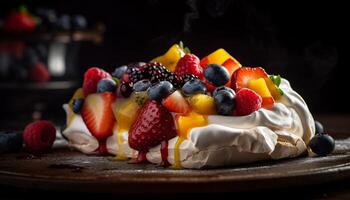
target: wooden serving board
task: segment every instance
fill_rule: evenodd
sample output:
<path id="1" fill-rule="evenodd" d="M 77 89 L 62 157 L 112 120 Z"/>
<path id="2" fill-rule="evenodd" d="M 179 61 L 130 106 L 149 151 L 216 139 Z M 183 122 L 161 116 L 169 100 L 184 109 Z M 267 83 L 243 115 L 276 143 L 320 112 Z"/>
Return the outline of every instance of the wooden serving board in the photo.
<path id="1" fill-rule="evenodd" d="M 343 179 L 350 177 L 350 139 L 336 140 L 336 148 L 332 155 L 325 157 L 304 157 L 275 161 L 263 162 L 226 168 L 201 170 L 173 170 L 150 164 L 129 164 L 124 161 L 116 161 L 111 157 L 90 156 L 68 149 L 65 144 L 59 141 L 50 153 L 36 156 L 23 152 L 13 153 L 0 155 L 0 185 L 19 188 L 52 190 L 70 192 L 100 192 L 123 193 L 138 193 L 145 192 L 149 193 L 184 192 L 222 192 L 249 191 L 261 189 L 272 189 L 323 183 Z"/>

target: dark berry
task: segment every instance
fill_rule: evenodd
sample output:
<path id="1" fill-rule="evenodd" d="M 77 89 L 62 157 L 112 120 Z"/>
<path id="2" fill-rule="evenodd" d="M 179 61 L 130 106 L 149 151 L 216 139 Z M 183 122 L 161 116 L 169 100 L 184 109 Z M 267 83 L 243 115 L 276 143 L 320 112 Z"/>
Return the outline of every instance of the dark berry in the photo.
<path id="1" fill-rule="evenodd" d="M 77 114 L 81 112 L 80 111 L 84 103 L 84 99 L 82 98 L 76 98 L 78 99 L 74 99 L 73 102 L 72 106 L 73 108 L 72 107 L 73 112 Z"/>
<path id="2" fill-rule="evenodd" d="M 160 101 L 164 98 L 169 95 L 173 92 L 173 86 L 170 82 L 166 81 L 162 81 L 149 88 L 148 92 L 149 98 L 153 100 Z"/>
<path id="3" fill-rule="evenodd" d="M 175 89 L 176 87 L 177 89 L 182 87 L 183 83 L 182 85 L 182 78 L 174 73 L 169 73 L 169 74 L 166 79 L 168 81 L 172 83 Z"/>
<path id="4" fill-rule="evenodd" d="M 62 30 L 67 31 L 71 29 L 71 23 L 70 16 L 66 14 L 61 15 L 57 20 L 56 23 L 56 25 L 55 25 L 58 30 Z"/>
<path id="5" fill-rule="evenodd" d="M 222 90 L 228 91 L 232 93 L 234 96 L 236 94 L 234 90 L 230 88 L 225 86 L 221 86 L 221 87 L 214 88 L 216 89 L 214 90 L 212 96 L 215 97 L 216 95 L 216 93 L 217 95 L 219 91 L 224 91 Z"/>
<path id="6" fill-rule="evenodd" d="M 116 90 L 116 84 L 114 80 L 106 78 L 104 78 L 100 80 L 97 85 L 97 91 L 98 93 L 107 92 L 115 92 Z"/>
<path id="7" fill-rule="evenodd" d="M 133 84 L 132 82 L 128 82 L 122 81 L 120 85 L 120 93 L 126 98 L 130 96 L 133 91 Z"/>
<path id="8" fill-rule="evenodd" d="M 309 144 L 310 147 L 313 152 L 320 156 L 324 156 L 329 154 L 334 150 L 335 146 L 335 142 L 333 138 L 329 135 L 328 134 L 324 134 L 318 133 L 312 138 Z"/>
<path id="9" fill-rule="evenodd" d="M 80 15 L 74 15 L 71 20 L 71 24 L 73 29 L 77 30 L 81 30 L 86 29 L 88 24 L 86 18 L 84 16 Z"/>
<path id="10" fill-rule="evenodd" d="M 198 79 L 199 79 L 199 77 L 195 75 L 191 74 L 187 74 L 185 75 L 184 75 L 181 77 L 182 81 L 182 85 L 183 85 L 187 82 L 191 80 Z"/>
<path id="11" fill-rule="evenodd" d="M 150 62 L 152 63 L 148 63 L 140 68 L 143 73 L 144 77 L 145 78 L 150 80 L 152 82 L 150 83 L 155 83 L 166 80 L 166 79 L 169 75 L 171 72 L 164 66 L 160 63 L 154 62 Z"/>
<path id="12" fill-rule="evenodd" d="M 318 121 L 315 121 L 315 134 L 319 133 L 323 133 L 324 132 L 324 128 L 322 124 Z"/>
<path id="13" fill-rule="evenodd" d="M 138 81 L 144 79 L 144 75 L 142 71 L 138 68 L 133 68 L 129 67 L 128 69 L 127 67 L 126 73 L 130 82 L 136 83 Z"/>
<path id="14" fill-rule="evenodd" d="M 133 90 L 136 92 L 146 91 L 151 85 L 151 82 L 149 80 L 145 79 L 143 80 L 141 80 L 137 82 L 133 85 Z"/>
<path id="15" fill-rule="evenodd" d="M 115 67 L 114 73 L 113 71 L 112 76 L 116 78 L 121 79 L 124 74 L 126 71 L 128 67 L 129 66 L 124 65 L 116 68 Z"/>
<path id="16" fill-rule="evenodd" d="M 216 64 L 208 64 L 204 71 L 204 75 L 207 80 L 213 85 L 217 87 L 220 86 L 224 85 L 229 81 L 230 77 L 228 70 L 224 67 L 220 65 Z"/>
<path id="17" fill-rule="evenodd" d="M 234 109 L 235 109 L 235 96 L 231 91 L 227 90 L 219 90 L 214 97 L 217 113 L 221 115 L 230 115 L 232 114 Z"/>
<path id="18" fill-rule="evenodd" d="M 135 68 L 139 68 L 146 64 L 147 63 L 141 62 L 135 62 L 127 64 L 128 67 Z"/>
<path id="19" fill-rule="evenodd" d="M 18 150 L 22 148 L 23 146 L 22 132 L 20 131 L 0 131 L 0 153 L 11 152 L 13 152 Z"/>
<path id="20" fill-rule="evenodd" d="M 201 80 L 197 79 L 193 79 L 185 83 L 182 88 L 182 91 L 184 95 L 189 96 L 196 94 L 205 94 L 207 91 L 207 89 L 205 85 Z"/>

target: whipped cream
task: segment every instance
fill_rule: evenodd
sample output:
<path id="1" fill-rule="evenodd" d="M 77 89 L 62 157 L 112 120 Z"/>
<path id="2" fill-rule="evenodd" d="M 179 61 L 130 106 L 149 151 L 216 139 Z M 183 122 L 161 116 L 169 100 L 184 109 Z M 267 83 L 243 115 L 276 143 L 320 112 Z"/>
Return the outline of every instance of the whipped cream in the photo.
<path id="1" fill-rule="evenodd" d="M 280 87 L 284 92 L 282 98 L 277 102 L 271 110 L 263 108 L 247 116 L 228 116 L 212 115 L 208 116 L 208 126 L 194 128 L 190 131 L 187 137 L 181 144 L 179 148 L 180 162 L 182 167 L 187 168 L 193 168 L 216 167 L 247 163 L 263 160 L 289 158 L 298 156 L 306 152 L 307 148 L 307 144 L 313 135 L 315 130 L 313 118 L 306 104 L 300 95 L 293 90 L 287 80 L 282 79 Z M 85 153 L 92 153 L 98 146 L 97 140 L 90 133 L 79 115 L 74 114 L 75 116 L 68 127 L 62 132 L 69 140 L 69 144 L 73 147 Z M 115 154 L 122 151 L 125 157 L 135 158 L 137 153 L 129 147 L 127 140 L 128 136 L 127 132 L 122 134 L 123 140 L 121 144 L 114 135 L 107 139 L 107 148 L 110 153 Z M 162 160 L 161 156 L 160 145 L 150 149 L 146 156 L 151 163 L 160 164 Z M 175 144 L 179 137 L 176 137 L 168 141 L 168 161 L 171 165 L 175 163 Z M 67 115 L 67 120 L 69 115 L 69 107 L 64 105 Z"/>

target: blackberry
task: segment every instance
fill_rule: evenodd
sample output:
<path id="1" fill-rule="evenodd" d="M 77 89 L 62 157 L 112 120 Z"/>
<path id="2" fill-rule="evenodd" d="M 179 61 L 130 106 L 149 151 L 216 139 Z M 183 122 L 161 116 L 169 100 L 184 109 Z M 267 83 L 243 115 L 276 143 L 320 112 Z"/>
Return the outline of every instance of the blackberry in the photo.
<path id="1" fill-rule="evenodd" d="M 121 94 L 126 98 L 130 96 L 133 91 L 133 82 L 128 82 L 122 81 L 120 85 L 120 89 L 119 89 Z"/>
<path id="2" fill-rule="evenodd" d="M 183 85 L 187 82 L 195 79 L 199 79 L 199 77 L 195 75 L 191 74 L 187 74 L 185 75 L 184 75 L 180 78 L 182 78 L 182 85 Z"/>
<path id="3" fill-rule="evenodd" d="M 182 87 L 182 77 L 179 76 L 174 73 L 169 73 L 169 74 L 166 79 L 168 81 L 175 87 L 173 88 L 177 88 L 177 89 Z"/>
<path id="4" fill-rule="evenodd" d="M 128 75 L 128 79 L 127 82 L 130 82 L 135 83 L 139 81 L 140 80 L 144 79 L 144 75 L 142 71 L 138 68 L 129 67 L 128 69 L 127 67 L 126 74 Z"/>
<path id="5" fill-rule="evenodd" d="M 148 63 L 140 68 L 143 72 L 144 78 L 150 79 L 151 83 L 155 83 L 157 82 L 166 80 L 166 79 L 171 72 L 163 65 L 160 63 L 154 62 L 150 62 L 152 63 Z"/>

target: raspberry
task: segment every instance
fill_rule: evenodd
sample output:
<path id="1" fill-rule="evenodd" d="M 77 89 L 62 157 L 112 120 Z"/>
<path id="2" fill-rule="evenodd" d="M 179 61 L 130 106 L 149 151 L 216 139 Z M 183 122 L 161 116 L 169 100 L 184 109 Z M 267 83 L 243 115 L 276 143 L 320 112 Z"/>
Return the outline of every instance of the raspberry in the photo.
<path id="1" fill-rule="evenodd" d="M 54 126 L 51 122 L 45 120 L 41 120 L 28 124 L 25 128 L 23 134 L 23 139 L 27 150 L 31 151 L 32 152 L 44 152 L 50 150 L 55 140 L 56 136 L 56 130 Z"/>
<path id="2" fill-rule="evenodd" d="M 260 109 L 262 104 L 262 97 L 252 90 L 245 88 L 243 88 L 239 90 L 236 95 L 236 114 L 240 116 L 247 115 L 248 115 Z"/>
<path id="3" fill-rule="evenodd" d="M 104 78 L 108 78 L 110 79 L 112 78 L 110 74 L 101 69 L 96 67 L 92 67 L 87 70 L 84 75 L 83 90 L 84 96 L 86 96 L 92 93 L 96 93 L 97 89 L 97 85 L 100 80 Z"/>
<path id="4" fill-rule="evenodd" d="M 200 65 L 200 61 L 198 57 L 193 54 L 187 54 L 179 60 L 176 67 L 175 72 L 177 75 L 182 76 L 188 74 L 192 74 L 198 76 L 201 80 L 203 77 L 203 70 L 201 66 Z"/>
<path id="5" fill-rule="evenodd" d="M 33 65 L 30 70 L 29 73 L 29 79 L 35 82 L 41 83 L 46 82 L 50 79 L 50 75 L 48 70 L 44 64 L 39 62 L 39 63 Z"/>

